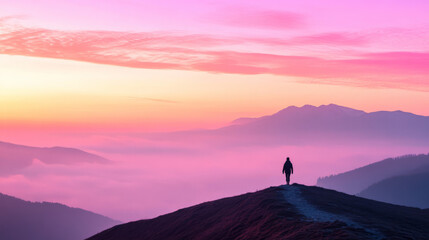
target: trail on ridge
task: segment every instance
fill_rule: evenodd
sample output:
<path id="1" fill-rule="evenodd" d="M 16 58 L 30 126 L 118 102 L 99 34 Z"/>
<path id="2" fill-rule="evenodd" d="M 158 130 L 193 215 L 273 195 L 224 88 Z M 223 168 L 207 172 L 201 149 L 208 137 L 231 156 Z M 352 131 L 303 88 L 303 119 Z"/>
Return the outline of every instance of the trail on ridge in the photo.
<path id="1" fill-rule="evenodd" d="M 373 235 L 375 239 L 383 239 L 384 237 L 379 231 L 365 227 L 357 223 L 349 218 L 345 216 L 323 211 L 317 208 L 308 202 L 301 194 L 299 187 L 292 185 L 282 185 L 283 191 L 283 195 L 286 201 L 295 206 L 295 207 L 308 221 L 325 222 L 329 222 L 340 221 L 351 227 L 365 230 Z"/>

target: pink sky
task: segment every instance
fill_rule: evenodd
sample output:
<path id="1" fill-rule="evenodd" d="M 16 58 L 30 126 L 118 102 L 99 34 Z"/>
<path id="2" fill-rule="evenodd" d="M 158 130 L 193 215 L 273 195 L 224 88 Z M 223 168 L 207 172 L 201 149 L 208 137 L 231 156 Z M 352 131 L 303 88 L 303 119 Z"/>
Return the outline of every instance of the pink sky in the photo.
<path id="1" fill-rule="evenodd" d="M 108 1 L 42 1 L 4 1 L 0 10 L 0 61 L 5 64 L 1 72 L 3 93 L 1 99 L 15 111 L 3 110 L 0 121 L 10 126 L 32 126 L 36 123 L 64 127 L 100 125 L 100 119 L 107 119 L 107 128 L 130 125 L 133 131 L 138 124 L 141 131 L 220 126 L 237 117 L 264 115 L 290 105 L 335 103 L 370 111 L 399 109 L 429 116 L 429 110 L 421 104 L 417 106 L 413 103 L 427 101 L 429 53 L 429 18 L 426 13 L 428 3 L 424 1 L 403 2 L 325 1 L 266 1 L 262 3 L 243 1 Z M 21 95 L 42 106 L 37 117 L 22 101 Z M 258 100 L 260 106 L 250 107 L 246 103 L 252 100 L 260 85 L 264 85 L 265 92 Z M 317 90 L 303 94 L 309 83 Z M 132 114 L 143 107 L 149 114 Z M 80 117 L 82 111 L 91 112 L 85 120 Z M 52 113 L 62 108 L 64 118 Z M 74 103 L 58 97 L 63 94 L 71 98 Z M 287 99 L 291 92 L 299 92 L 297 96 Z M 357 104 L 355 95 L 362 96 L 362 101 Z M 225 107 L 225 102 L 234 102 L 233 106 Z M 100 102 L 107 104 L 99 109 Z M 171 119 L 171 113 L 179 117 Z M 112 107 L 113 101 L 118 108 Z M 350 93 L 346 98 L 344 92 Z"/>
<path id="2" fill-rule="evenodd" d="M 425 14 L 428 4 L 424 1 L 403 2 L 325 1 L 266 1 L 262 3 L 243 1 L 108 1 L 44 1 L 4 1 L 0 10 L 0 60 L 4 67 L 0 73 L 3 93 L 0 99 L 15 110 L 3 110 L 0 120 L 10 127 L 26 127 L 43 125 L 85 129 L 100 125 L 101 119 L 106 120 L 106 128 L 121 128 L 127 124 L 133 132 L 138 124 L 139 131 L 185 129 L 195 127 L 218 127 L 238 117 L 264 115 L 290 105 L 335 103 L 370 111 L 399 109 L 429 116 L 429 110 L 422 104 L 413 103 L 428 101 L 429 84 L 427 80 L 429 59 L 429 17 Z M 22 102 L 22 95 L 41 108 L 36 118 L 31 107 Z M 257 99 L 258 105 L 246 103 L 255 99 L 255 92 L 264 91 Z M 85 120 L 80 117 L 83 111 L 89 113 Z M 148 113 L 133 114 L 143 108 Z M 361 96 L 361 101 L 356 102 L 356 96 Z M 60 109 L 61 114 L 52 114 Z"/>
<path id="3" fill-rule="evenodd" d="M 145 218 L 182 206 L 274 183 L 279 179 L 272 177 L 246 186 L 245 179 L 266 179 L 271 174 L 255 171 L 265 163 L 255 159 L 254 171 L 237 178 L 237 184 L 222 192 L 214 176 L 201 177 L 197 172 L 215 164 L 212 157 L 206 159 L 208 164 L 197 162 L 200 155 L 186 156 L 186 147 L 176 143 L 170 145 L 181 151 L 176 161 L 184 163 L 191 161 L 192 168 L 178 171 L 190 176 L 186 184 L 202 177 L 201 185 L 188 185 L 190 197 L 176 205 L 167 203 L 154 204 L 166 195 L 151 187 L 149 182 L 173 187 L 181 176 L 164 176 L 158 163 L 163 155 L 148 155 L 137 153 L 111 154 L 107 149 L 118 144 L 126 149 L 138 149 L 154 143 L 133 137 L 133 133 L 221 127 L 240 117 L 255 117 L 271 114 L 290 105 L 317 105 L 333 103 L 367 111 L 398 110 L 429 116 L 429 26 L 429 1 L 333 1 L 304 0 L 300 1 L 210 1 L 74 0 L 3 0 L 0 5 L 0 140 L 38 146 L 60 145 L 81 148 L 87 150 L 104 149 L 96 153 L 113 158 L 117 166 L 90 166 L 83 172 L 68 166 L 50 166 L 36 161 L 33 167 L 22 173 L 0 178 L 1 186 L 12 194 L 31 200 L 59 201 L 76 206 L 85 207 L 123 219 L 138 219 L 135 215 L 126 215 L 135 210 Z M 111 205 L 124 201 L 120 192 L 127 186 L 129 193 L 140 188 L 155 195 L 144 207 L 133 206 L 126 210 L 114 209 L 110 212 Z M 332 173 L 360 166 L 356 161 L 341 165 L 339 159 L 358 159 L 359 149 L 347 149 L 340 153 L 329 152 L 337 164 Z M 97 186 L 101 195 L 108 192 L 105 181 L 119 194 L 101 206 L 97 201 L 86 201 L 84 196 L 91 193 L 91 188 L 79 190 L 81 186 Z M 241 152 L 228 152 L 204 149 L 224 158 L 241 160 Z M 389 156 L 387 148 L 383 150 L 370 149 L 372 154 L 365 163 Z M 50 180 L 66 183 L 70 177 L 78 179 L 66 192 Z M 309 185 L 319 176 L 309 171 L 308 176 L 298 178 Z M 206 186 L 216 186 L 214 191 L 192 198 Z M 422 149 L 404 147 L 391 154 L 403 154 Z M 233 174 L 221 166 L 212 166 L 218 171 L 233 179 Z M 268 150 L 270 157 L 280 156 L 284 148 Z M 141 177 L 133 176 L 135 168 L 148 174 Z M 296 152 L 303 157 L 306 150 L 300 147 Z M 144 187 L 132 181 L 149 181 Z M 264 151 L 256 149 L 254 157 Z M 91 176 L 101 168 L 99 176 Z M 322 174 L 331 174 L 328 167 Z M 144 192 L 135 199 L 144 199 Z M 324 152 L 317 146 L 313 146 L 318 152 Z"/>

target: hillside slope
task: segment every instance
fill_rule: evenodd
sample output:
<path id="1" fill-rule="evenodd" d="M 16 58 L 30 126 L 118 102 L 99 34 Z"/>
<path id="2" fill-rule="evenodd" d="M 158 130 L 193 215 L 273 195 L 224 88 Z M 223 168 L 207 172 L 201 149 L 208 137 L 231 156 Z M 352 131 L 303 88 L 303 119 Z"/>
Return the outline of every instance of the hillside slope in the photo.
<path id="1" fill-rule="evenodd" d="M 398 176 L 386 179 L 377 183 L 372 185 L 358 194 L 358 196 L 399 205 L 416 207 L 423 208 L 429 208 L 429 188 L 426 186 L 429 182 L 429 171 L 427 172 L 408 175 Z"/>
<path id="2" fill-rule="evenodd" d="M 414 172 L 420 169 L 429 169 L 429 155 L 420 154 L 422 155 L 408 155 L 400 157 L 387 159 L 371 164 L 347 172 L 327 177 L 319 178 L 317 182 L 317 186 L 332 189 L 350 194 L 356 194 L 376 183 L 385 179 Z"/>
<path id="3" fill-rule="evenodd" d="M 142 220 L 116 226 L 100 233 L 87 240 L 185 239 L 328 239 L 365 239 L 404 238 L 425 239 L 429 234 L 429 216 L 427 212 L 419 209 L 398 206 L 365 199 L 325 189 L 294 184 L 290 186 L 273 187 L 260 191 L 205 203 L 184 209 L 149 220 Z"/>
<path id="4" fill-rule="evenodd" d="M 102 230 L 119 223 L 119 222 L 103 216 L 81 209 L 68 207 L 64 205 L 56 203 L 41 202 L 30 202 L 2 194 L 0 194 L 0 239 L 19 240 L 80 240 L 90 236 Z"/>

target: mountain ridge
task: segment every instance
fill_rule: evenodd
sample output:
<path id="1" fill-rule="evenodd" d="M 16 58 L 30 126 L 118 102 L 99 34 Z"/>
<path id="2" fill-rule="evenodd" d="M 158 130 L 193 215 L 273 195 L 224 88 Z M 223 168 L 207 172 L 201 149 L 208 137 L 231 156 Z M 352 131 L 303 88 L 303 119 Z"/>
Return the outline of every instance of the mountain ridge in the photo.
<path id="1" fill-rule="evenodd" d="M 401 238 L 412 237 L 416 239 L 424 239 L 429 233 L 429 217 L 428 212 L 418 209 L 398 206 L 366 199 L 322 188 L 294 184 L 290 186 L 272 187 L 259 191 L 199 204 L 188 208 L 180 209 L 176 211 L 153 219 L 143 220 L 118 225 L 88 238 L 88 240 L 100 240 L 181 239 L 315 239 L 380 239 L 396 237 Z"/>
<path id="2" fill-rule="evenodd" d="M 425 117 L 429 117 L 429 116 L 425 116 L 399 110 L 395 110 L 391 111 L 384 110 L 369 112 L 348 107 L 331 103 L 332 104 L 324 104 L 317 106 L 306 104 L 300 107 L 292 105 L 282 109 L 278 111 L 273 114 L 260 116 L 261 117 L 241 117 L 234 120 L 231 122 L 233 123 L 240 119 L 247 120 L 255 120 L 260 119 L 266 117 L 271 117 L 276 115 L 280 115 L 288 112 L 295 111 L 303 110 L 308 111 L 314 110 L 318 111 L 327 110 L 334 112 L 342 113 L 357 116 L 365 114 L 391 113 L 404 114 L 414 116 Z"/>
<path id="3" fill-rule="evenodd" d="M 253 118 L 240 118 L 235 120 L 229 125 L 214 129 L 205 129 L 182 131 L 166 133 L 150 133 L 142 135 L 147 139 L 158 140 L 173 140 L 177 139 L 195 141 L 200 138 L 204 138 L 214 144 L 225 146 L 262 145 L 291 145 L 314 144 L 357 144 L 361 143 L 376 144 L 393 144 L 426 146 L 429 142 L 429 116 L 423 116 L 401 111 L 385 111 L 367 112 L 333 104 L 317 106 L 305 105 L 301 107 L 290 106 L 270 115 Z"/>
<path id="4" fill-rule="evenodd" d="M 332 189 L 350 194 L 356 194 L 362 191 L 371 185 L 388 178 L 409 173 L 416 171 L 420 168 L 429 169 L 429 154 L 425 155 L 426 154 L 412 155 L 411 154 L 393 158 L 389 158 L 351 170 L 338 174 L 319 178 L 316 185 L 322 187 Z"/>
<path id="5" fill-rule="evenodd" d="M 59 164 L 70 165 L 80 163 L 89 163 L 106 164 L 110 162 L 110 160 L 92 153 L 87 152 L 76 148 L 61 147 L 57 146 L 53 147 L 38 147 L 28 146 L 11 143 L 0 141 L 0 175 L 4 175 L 16 173 L 20 170 L 31 165 L 34 159 L 37 159 L 46 164 Z"/>
<path id="6" fill-rule="evenodd" d="M 427 188 L 427 184 L 429 181 L 429 171 L 425 172 L 415 173 L 395 176 L 385 179 L 371 185 L 356 195 L 358 196 L 379 201 L 405 206 L 423 208 L 429 208 L 429 191 Z"/>

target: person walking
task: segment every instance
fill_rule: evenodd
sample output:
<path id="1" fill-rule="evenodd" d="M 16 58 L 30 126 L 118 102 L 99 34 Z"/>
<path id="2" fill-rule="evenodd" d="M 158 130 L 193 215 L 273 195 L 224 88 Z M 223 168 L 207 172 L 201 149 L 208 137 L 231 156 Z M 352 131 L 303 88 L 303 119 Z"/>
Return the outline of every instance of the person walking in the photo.
<path id="1" fill-rule="evenodd" d="M 287 185 L 290 185 L 290 175 L 293 174 L 293 166 L 289 158 L 290 157 L 287 157 L 286 162 L 284 164 L 282 173 L 286 175 L 286 179 Z"/>

